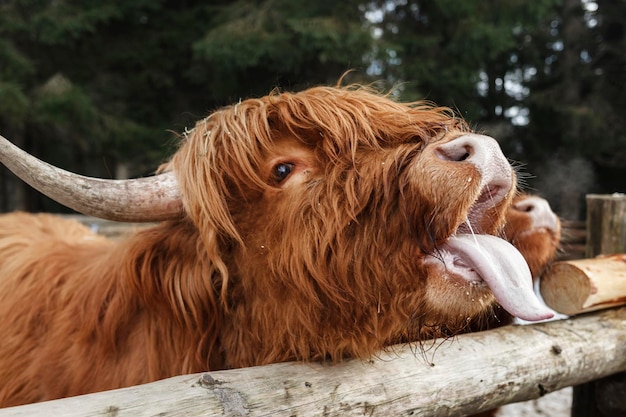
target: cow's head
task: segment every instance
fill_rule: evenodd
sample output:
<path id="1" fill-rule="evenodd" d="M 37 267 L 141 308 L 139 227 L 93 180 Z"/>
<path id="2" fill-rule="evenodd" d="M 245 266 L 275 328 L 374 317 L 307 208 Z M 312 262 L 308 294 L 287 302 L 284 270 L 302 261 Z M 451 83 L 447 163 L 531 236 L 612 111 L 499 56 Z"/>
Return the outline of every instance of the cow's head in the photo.
<path id="1" fill-rule="evenodd" d="M 460 331 L 478 316 L 489 312 L 495 297 L 511 314 L 531 320 L 545 318 L 551 314 L 539 305 L 532 293 L 530 274 L 522 256 L 508 243 L 498 237 L 515 192 L 515 174 L 494 139 L 473 133 L 447 110 L 421 104 L 400 104 L 364 89 L 315 88 L 296 94 L 277 94 L 225 108 L 198 122 L 169 165 L 179 183 L 186 213 L 201 231 L 207 248 L 221 248 L 214 261 L 225 261 L 230 290 L 222 295 L 242 328 L 272 329 L 277 326 L 307 342 L 307 346 L 273 348 L 298 350 L 301 357 L 310 357 L 311 338 L 317 337 L 336 347 L 351 331 L 358 338 L 374 337 L 385 344 Z"/>

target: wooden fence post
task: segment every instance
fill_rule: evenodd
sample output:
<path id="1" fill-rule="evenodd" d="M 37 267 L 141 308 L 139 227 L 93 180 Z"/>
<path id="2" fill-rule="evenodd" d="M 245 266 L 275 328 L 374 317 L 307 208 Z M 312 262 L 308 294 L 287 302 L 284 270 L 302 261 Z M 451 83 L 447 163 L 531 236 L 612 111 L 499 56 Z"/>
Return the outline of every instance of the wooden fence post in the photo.
<path id="1" fill-rule="evenodd" d="M 590 195 L 586 196 L 587 210 L 587 233 L 586 256 L 591 257 L 620 253 L 626 253 L 626 195 L 617 193 L 610 195 Z M 589 416 L 608 417 L 626 416 L 626 373 L 620 373 L 573 388 L 572 417 L 585 417 Z"/>
<path id="2" fill-rule="evenodd" d="M 587 236 L 586 253 L 587 257 L 594 257 L 598 255 L 606 255 L 618 253 L 626 253 L 626 194 L 617 193 L 610 195 L 588 195 L 586 199 L 587 205 Z"/>

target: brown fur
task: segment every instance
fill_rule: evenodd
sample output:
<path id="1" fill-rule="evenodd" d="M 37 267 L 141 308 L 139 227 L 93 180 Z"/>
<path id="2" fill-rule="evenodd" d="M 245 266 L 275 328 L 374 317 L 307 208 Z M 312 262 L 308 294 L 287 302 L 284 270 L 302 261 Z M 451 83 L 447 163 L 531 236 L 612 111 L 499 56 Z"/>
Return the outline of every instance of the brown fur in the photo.
<path id="1" fill-rule="evenodd" d="M 446 109 L 420 103 L 402 104 L 363 88 L 319 88 L 295 94 L 276 94 L 227 107 L 199 122 L 164 169 L 175 172 L 183 195 L 185 217 L 140 231 L 122 242 L 110 242 L 73 223 L 47 215 L 10 214 L 0 217 L 0 330 L 0 406 L 7 406 L 132 385 L 179 374 L 292 360 L 340 360 L 346 357 L 366 358 L 390 344 L 458 333 L 490 312 L 494 297 L 485 289 L 448 285 L 434 265 L 420 262 L 456 231 L 479 193 L 479 173 L 472 164 L 443 161 L 434 154 L 434 148 L 470 130 Z M 473 227 L 480 233 L 499 234 L 514 193 L 512 189 L 507 198 L 484 213 Z M 294 170 L 288 179 L 279 183 L 271 171 L 280 162 L 294 163 Z M 484 303 L 458 302 L 467 291 Z"/>

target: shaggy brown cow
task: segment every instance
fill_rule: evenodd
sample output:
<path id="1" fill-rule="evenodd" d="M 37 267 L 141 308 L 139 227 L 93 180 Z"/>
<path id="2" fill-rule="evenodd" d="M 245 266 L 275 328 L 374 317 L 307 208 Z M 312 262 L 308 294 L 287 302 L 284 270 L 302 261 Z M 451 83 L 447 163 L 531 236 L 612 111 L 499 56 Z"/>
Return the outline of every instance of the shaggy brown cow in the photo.
<path id="1" fill-rule="evenodd" d="M 77 224 L 46 215 L 8 214 L 0 218 L 0 405 L 7 406 L 132 385 L 180 374 L 293 360 L 340 360 L 346 357 L 366 358 L 388 345 L 459 333 L 493 314 L 496 301 L 511 314 L 531 321 L 552 315 L 532 294 L 530 270 L 519 251 L 499 237 L 515 192 L 515 174 L 494 139 L 475 134 L 448 110 L 420 103 L 401 104 L 361 87 L 315 88 L 298 93 L 278 93 L 225 108 L 198 122 L 159 176 L 135 181 L 106 181 L 79 177 L 33 160 L 0 137 L 0 160 L 30 184 L 76 210 L 118 220 L 165 220 L 120 242 L 109 242 Z"/>

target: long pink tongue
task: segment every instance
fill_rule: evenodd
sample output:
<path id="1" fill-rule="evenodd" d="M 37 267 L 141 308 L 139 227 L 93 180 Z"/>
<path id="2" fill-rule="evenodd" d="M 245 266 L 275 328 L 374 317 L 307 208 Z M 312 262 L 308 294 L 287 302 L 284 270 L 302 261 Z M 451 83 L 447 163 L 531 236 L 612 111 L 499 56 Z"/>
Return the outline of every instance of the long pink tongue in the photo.
<path id="1" fill-rule="evenodd" d="M 445 245 L 448 250 L 460 258 L 470 267 L 474 269 L 487 284 L 502 307 L 511 314 L 519 318 L 529 321 L 534 321 L 546 319 L 553 317 L 553 312 L 539 301 L 533 290 L 531 273 L 527 264 L 520 252 L 507 241 L 490 235 L 478 235 L 460 234 L 449 239 Z"/>

